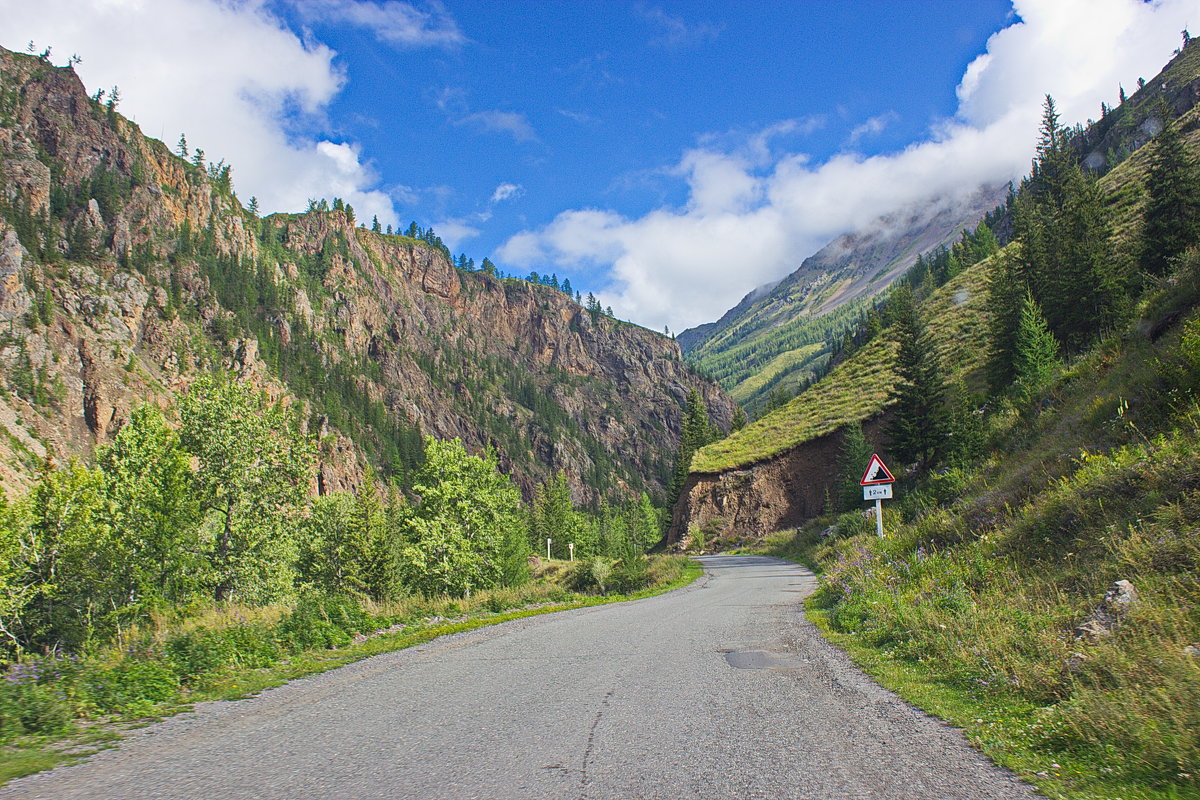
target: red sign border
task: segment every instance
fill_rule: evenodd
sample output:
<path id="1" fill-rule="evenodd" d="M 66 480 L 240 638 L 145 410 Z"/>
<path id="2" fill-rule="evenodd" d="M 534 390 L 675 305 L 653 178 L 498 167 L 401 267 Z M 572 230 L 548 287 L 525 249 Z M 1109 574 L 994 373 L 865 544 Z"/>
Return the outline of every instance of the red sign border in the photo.
<path id="1" fill-rule="evenodd" d="M 894 483 L 896 480 L 878 454 L 873 454 L 871 458 L 860 482 L 860 485 L 865 486 Z M 887 478 L 868 481 L 867 477 L 877 461 Z"/>

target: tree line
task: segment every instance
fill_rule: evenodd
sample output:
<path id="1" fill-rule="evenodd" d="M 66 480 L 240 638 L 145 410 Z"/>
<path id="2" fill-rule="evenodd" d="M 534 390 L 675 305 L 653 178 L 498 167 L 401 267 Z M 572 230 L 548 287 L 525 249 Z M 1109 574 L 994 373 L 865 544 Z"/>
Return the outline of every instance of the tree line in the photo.
<path id="1" fill-rule="evenodd" d="M 406 492 L 393 483 L 384 489 L 369 470 L 359 490 L 311 497 L 316 443 L 303 429 L 298 409 L 240 382 L 203 378 L 178 397 L 175 407 L 140 406 L 110 443 L 98 449 L 94 465 L 45 463 L 30 493 L 19 499 L 0 498 L 0 651 L 11 659 L 24 652 L 78 652 L 157 612 L 232 602 L 251 606 L 291 602 L 308 595 L 384 601 L 412 593 L 455 596 L 529 581 L 529 556 L 550 537 L 555 557 L 564 557 L 573 541 L 575 558 L 602 557 L 644 577 L 644 554 L 661 536 L 661 516 L 645 494 L 627 504 L 588 513 L 573 505 L 564 474 L 554 475 L 527 508 L 511 479 L 498 471 L 495 453 L 469 454 L 461 442 L 426 439 L 424 457 Z"/>
<path id="2" fill-rule="evenodd" d="M 1011 194 L 1006 209 L 1011 221 L 1013 242 L 993 264 L 989 301 L 988 393 L 992 399 L 1012 403 L 1022 415 L 1033 416 L 1062 358 L 1081 352 L 1130 319 L 1136 297 L 1168 275 L 1186 249 L 1200 243 L 1200 168 L 1189 153 L 1178 123 L 1161 106 L 1162 130 L 1149 145 L 1148 169 L 1143 185 L 1146 201 L 1133 247 L 1124 246 L 1116 239 L 1097 178 L 1082 166 L 1072 132 L 1062 126 L 1052 97 L 1046 96 L 1036 156 L 1030 173 Z M 944 278 L 927 264 L 917 266 L 890 295 L 881 312 L 898 344 L 893 421 L 887 431 L 897 460 L 927 468 L 970 451 L 970 427 L 988 398 L 964 398 L 946 385 L 944 365 L 940 364 L 918 302 L 931 278 L 936 283 Z M 993 237 L 983 236 L 987 246 L 972 253 L 976 258 L 994 253 Z"/>

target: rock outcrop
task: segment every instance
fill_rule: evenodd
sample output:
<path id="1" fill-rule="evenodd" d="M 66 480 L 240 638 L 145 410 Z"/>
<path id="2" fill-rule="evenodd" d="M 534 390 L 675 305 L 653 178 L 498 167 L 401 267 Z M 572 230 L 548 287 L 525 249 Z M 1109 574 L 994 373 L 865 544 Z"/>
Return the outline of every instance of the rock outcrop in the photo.
<path id="1" fill-rule="evenodd" d="M 691 473 L 674 508 L 666 542 L 673 547 L 686 547 L 696 532 L 700 532 L 706 543 L 716 540 L 754 540 L 777 531 L 797 526 L 823 513 L 828 491 L 832 489 L 838 473 L 838 459 L 844 432 L 840 430 L 810 440 L 762 461 L 717 473 Z M 884 416 L 880 415 L 863 423 L 864 434 L 869 441 L 880 442 Z"/>
<path id="2" fill-rule="evenodd" d="M 165 406 L 198 375 L 217 369 L 302 406 L 307 425 L 322 439 L 315 492 L 352 488 L 360 483 L 368 459 L 383 473 L 403 469 L 396 442 L 419 448 L 419 436 L 459 437 L 475 452 L 491 446 L 528 496 L 553 471 L 565 472 L 578 501 L 664 487 L 680 432 L 682 409 L 689 388 L 701 391 L 713 420 L 727 430 L 736 407 L 720 389 L 685 365 L 676 342 L 632 324 L 589 313 L 561 291 L 458 269 L 436 243 L 372 232 L 356 224 L 350 208 L 321 204 L 302 214 L 256 218 L 234 196 L 227 166 L 175 155 L 115 111 L 89 98 L 73 70 L 0 49 L 0 416 L 0 473 L 7 489 L 21 491 L 44 457 L 86 456 L 118 430 L 136 404 L 148 401 Z"/>

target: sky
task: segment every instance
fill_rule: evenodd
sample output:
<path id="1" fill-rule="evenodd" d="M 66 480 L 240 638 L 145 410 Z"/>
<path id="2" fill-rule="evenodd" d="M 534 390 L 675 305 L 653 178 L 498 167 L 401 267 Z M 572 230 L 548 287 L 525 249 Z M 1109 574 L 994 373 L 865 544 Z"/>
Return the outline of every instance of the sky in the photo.
<path id="1" fill-rule="evenodd" d="M 255 196 L 263 213 L 304 210 L 309 199 L 341 197 L 353 205 L 360 220 L 433 228 L 456 254 L 489 258 L 510 274 L 553 273 L 614 308 L 617 317 L 676 332 L 717 318 L 753 288 L 783 277 L 828 241 L 911 204 L 950 203 L 984 183 L 1002 183 L 1028 172 L 1044 95 L 1052 93 L 1067 124 L 1086 121 L 1167 63 L 1187 24 L 1200 28 L 1200 0 L 862 0 L 858 2 L 498 2 L 483 0 L 0 0 L 0 45 L 24 52 L 30 42 L 61 66 L 73 55 L 88 92 L 119 86 L 121 112 L 173 147 L 183 133 L 190 146 L 232 165 L 235 189 L 244 202 Z"/>

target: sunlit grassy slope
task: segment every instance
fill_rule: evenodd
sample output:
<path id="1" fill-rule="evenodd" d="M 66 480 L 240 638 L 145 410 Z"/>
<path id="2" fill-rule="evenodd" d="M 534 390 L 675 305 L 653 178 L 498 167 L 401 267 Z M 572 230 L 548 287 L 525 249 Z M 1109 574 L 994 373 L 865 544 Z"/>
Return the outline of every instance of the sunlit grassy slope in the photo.
<path id="1" fill-rule="evenodd" d="M 692 472 L 715 472 L 760 461 L 799 444 L 831 432 L 844 425 L 870 418 L 885 408 L 895 377 L 892 369 L 896 345 L 885 335 L 872 341 L 831 371 L 827 376 L 780 409 L 696 453 Z M 952 380 L 965 379 L 970 383 L 979 382 L 978 372 L 986 357 L 986 306 L 992 260 L 975 265 L 939 289 L 924 302 L 923 309 L 944 365 Z"/>
<path id="2" fill-rule="evenodd" d="M 758 462 L 845 425 L 867 419 L 885 409 L 893 379 L 894 346 L 880 340 L 869 344 L 789 403 L 728 437 L 699 451 L 694 458 L 692 472 L 710 473 Z M 987 287 L 994 260 L 1016 256 L 1012 245 L 991 260 L 972 267 L 934 293 L 921 307 L 951 382 L 964 379 L 971 390 L 982 389 L 982 369 L 987 356 Z M 1139 149 L 1102 177 L 1100 183 L 1106 199 L 1117 258 L 1133 259 L 1145 200 L 1144 182 L 1153 146 Z M 1154 84 L 1170 95 L 1200 78 L 1200 48 L 1191 47 L 1172 63 Z M 1107 140 L 1119 141 L 1158 101 L 1157 93 L 1137 94 L 1113 113 Z M 1178 122 L 1194 154 L 1200 154 L 1200 106 L 1184 114 Z M 773 360 L 757 375 L 740 380 L 766 385 L 783 367 Z M 754 394 L 750 391 L 735 389 L 734 395 L 741 403 Z M 810 327 L 819 323 L 819 319 L 806 322 Z M 796 358 L 785 353 L 776 359 Z"/>

